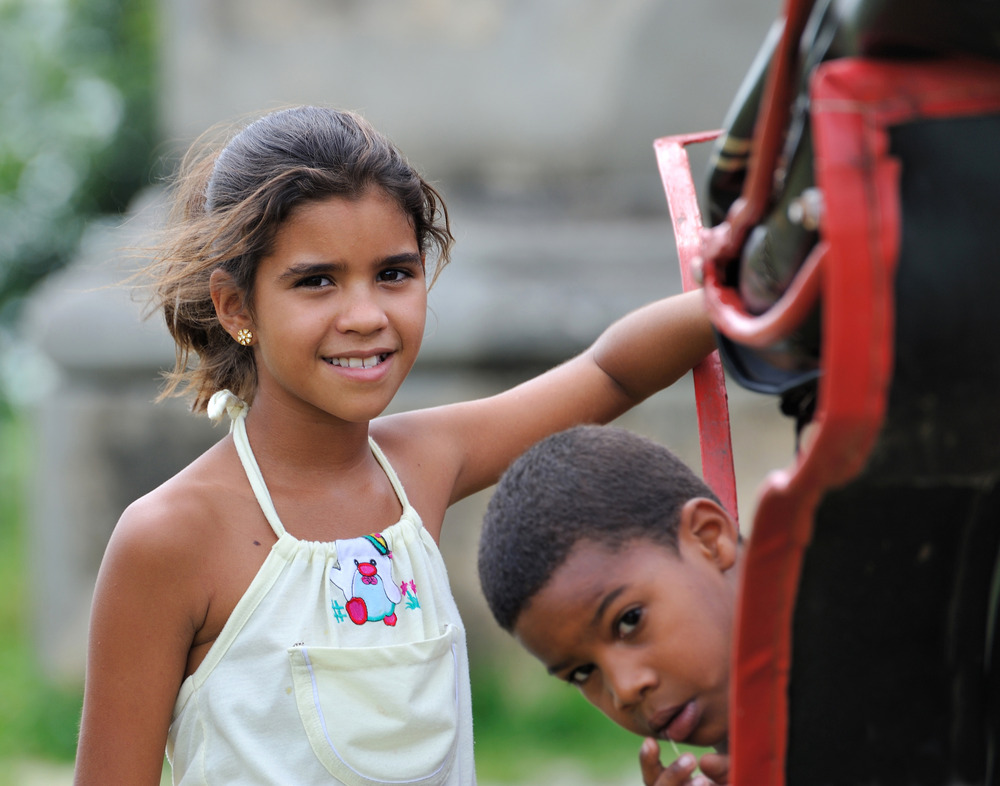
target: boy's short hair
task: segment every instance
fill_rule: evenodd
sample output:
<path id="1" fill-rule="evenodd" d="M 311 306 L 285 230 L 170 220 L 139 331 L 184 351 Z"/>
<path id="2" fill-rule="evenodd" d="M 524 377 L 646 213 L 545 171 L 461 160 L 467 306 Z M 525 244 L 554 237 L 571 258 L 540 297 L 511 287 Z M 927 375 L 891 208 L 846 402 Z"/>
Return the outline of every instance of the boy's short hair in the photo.
<path id="1" fill-rule="evenodd" d="M 479 546 L 478 567 L 482 589 L 496 622 L 510 633 L 520 613 L 563 562 L 577 541 L 586 540 L 614 549 L 638 538 L 646 538 L 677 551 L 677 528 L 682 507 L 691 498 L 706 498 L 719 502 L 715 494 L 684 462 L 662 445 L 624 429 L 608 426 L 578 426 L 543 439 L 517 459 L 502 476 L 487 507 Z"/>

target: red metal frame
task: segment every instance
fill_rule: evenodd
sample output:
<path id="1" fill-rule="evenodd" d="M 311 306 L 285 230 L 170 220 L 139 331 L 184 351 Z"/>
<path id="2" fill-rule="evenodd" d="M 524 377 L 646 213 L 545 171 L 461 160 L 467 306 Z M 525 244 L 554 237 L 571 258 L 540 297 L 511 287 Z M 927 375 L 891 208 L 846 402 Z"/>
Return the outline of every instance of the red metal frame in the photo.
<path id="1" fill-rule="evenodd" d="M 693 369 L 693 376 L 698 417 L 703 477 L 733 517 L 738 520 L 737 498 L 725 377 L 720 357 L 717 350 Z M 700 250 L 702 224 L 695 186 L 692 179 L 686 145 L 713 140 L 721 132 L 711 131 L 701 133 L 660 138 L 653 143 L 671 215 L 680 264 L 683 288 L 687 291 L 699 287 L 694 274 Z"/>
<path id="2" fill-rule="evenodd" d="M 1000 65 L 966 60 L 914 63 L 843 58 L 818 66 L 810 83 L 816 180 L 826 203 L 819 233 L 828 246 L 819 267 L 823 302 L 823 356 L 814 433 L 792 467 L 771 474 L 760 497 L 745 561 L 734 651 L 730 743 L 733 783 L 760 786 L 783 786 L 788 729 L 787 691 L 792 648 L 791 627 L 804 551 L 811 538 L 814 514 L 824 493 L 851 480 L 862 469 L 875 442 L 885 413 L 894 353 L 894 280 L 900 232 L 899 163 L 889 156 L 888 127 L 913 119 L 1000 111 Z"/>
<path id="3" fill-rule="evenodd" d="M 802 324 L 819 300 L 821 285 L 821 266 L 830 246 L 826 241 L 821 240 L 814 247 L 782 297 L 763 314 L 755 316 L 746 310 L 736 290 L 720 284 L 715 264 L 705 266 L 704 284 L 707 310 L 717 330 L 730 339 L 745 346 L 762 349 L 772 346 Z"/>

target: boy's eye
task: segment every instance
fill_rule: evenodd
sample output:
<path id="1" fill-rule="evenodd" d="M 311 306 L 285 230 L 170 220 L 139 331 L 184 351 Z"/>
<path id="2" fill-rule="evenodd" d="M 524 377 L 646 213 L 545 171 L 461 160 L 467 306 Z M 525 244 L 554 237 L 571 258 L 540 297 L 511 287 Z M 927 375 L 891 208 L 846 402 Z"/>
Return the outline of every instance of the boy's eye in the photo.
<path id="1" fill-rule="evenodd" d="M 643 611 L 639 608 L 635 608 L 627 611 L 620 617 L 617 623 L 617 632 L 619 636 L 624 637 L 633 632 L 640 623 Z"/>
<path id="2" fill-rule="evenodd" d="M 593 671 L 594 667 L 591 665 L 587 665 L 576 668 L 566 676 L 566 680 L 570 683 L 578 686 L 584 684 Z"/>

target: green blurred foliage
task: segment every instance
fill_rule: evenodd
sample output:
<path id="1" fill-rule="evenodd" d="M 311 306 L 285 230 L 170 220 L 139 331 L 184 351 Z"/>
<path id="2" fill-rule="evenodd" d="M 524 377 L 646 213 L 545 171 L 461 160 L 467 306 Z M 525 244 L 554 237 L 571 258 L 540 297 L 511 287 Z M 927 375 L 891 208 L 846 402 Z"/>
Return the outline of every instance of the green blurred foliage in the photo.
<path id="1" fill-rule="evenodd" d="M 11 762 L 27 759 L 39 759 L 69 762 L 74 758 L 78 722 L 82 700 L 82 690 L 79 685 L 55 685 L 42 673 L 33 649 L 30 632 L 31 599 L 27 568 L 24 519 L 24 493 L 31 441 L 26 422 L 0 412 L 0 560 L 0 784 L 13 781 L 9 771 Z"/>
<path id="2" fill-rule="evenodd" d="M 0 0 L 0 327 L 14 323 L 22 296 L 41 278 L 68 262 L 89 216 L 123 212 L 133 194 L 149 181 L 156 140 L 155 95 L 155 0 Z"/>
<path id="3" fill-rule="evenodd" d="M 473 658 L 472 687 L 477 770 L 481 779 L 496 783 L 573 782 L 574 775 L 579 775 L 581 783 L 620 782 L 623 774 L 634 773 L 635 781 L 639 780 L 638 754 L 641 738 L 616 725 L 585 700 L 580 692 L 567 683 L 550 677 L 542 665 L 523 653 L 526 669 L 505 659 Z M 661 744 L 663 762 L 673 761 L 680 752 L 689 751 L 700 757 L 707 750 L 687 745 Z"/>

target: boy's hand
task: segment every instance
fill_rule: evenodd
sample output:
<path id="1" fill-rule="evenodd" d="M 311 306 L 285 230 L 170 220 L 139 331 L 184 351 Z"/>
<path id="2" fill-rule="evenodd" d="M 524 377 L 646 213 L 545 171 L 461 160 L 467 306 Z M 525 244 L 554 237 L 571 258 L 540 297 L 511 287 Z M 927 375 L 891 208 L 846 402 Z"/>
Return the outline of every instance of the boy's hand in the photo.
<path id="1" fill-rule="evenodd" d="M 712 783 L 721 784 L 729 784 L 729 755 L 721 753 L 707 753 L 702 756 L 699 762 L 702 773 L 710 779 Z"/>
<path id="2" fill-rule="evenodd" d="M 729 756 L 724 754 L 705 754 L 701 759 L 702 774 L 693 775 L 699 763 L 693 754 L 686 753 L 668 767 L 664 767 L 660 760 L 660 751 L 658 743 L 653 738 L 646 738 L 640 750 L 640 762 L 644 786 L 707 786 L 728 784 Z"/>

